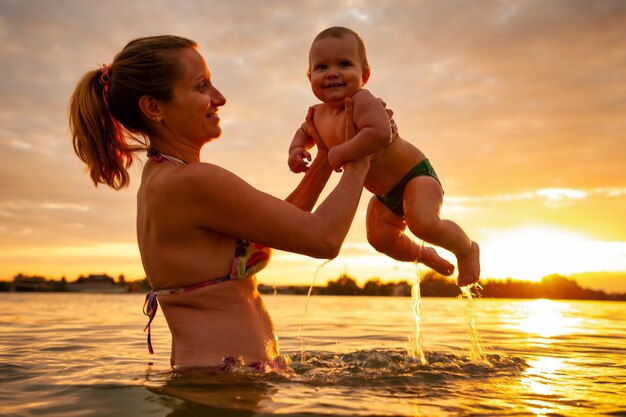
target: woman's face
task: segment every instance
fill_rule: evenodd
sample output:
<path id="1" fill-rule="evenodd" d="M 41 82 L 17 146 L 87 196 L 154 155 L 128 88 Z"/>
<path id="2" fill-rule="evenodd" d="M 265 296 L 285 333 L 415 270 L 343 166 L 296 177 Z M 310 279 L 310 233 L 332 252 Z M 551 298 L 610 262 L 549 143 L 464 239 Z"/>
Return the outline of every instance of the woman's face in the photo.
<path id="1" fill-rule="evenodd" d="M 226 103 L 226 99 L 211 83 L 211 75 L 202 56 L 192 47 L 183 49 L 179 53 L 179 63 L 181 67 L 181 77 L 173 83 L 173 97 L 171 101 L 162 104 L 162 122 L 164 127 L 176 137 L 202 144 L 221 135 L 220 120 L 217 114 L 218 108 Z"/>

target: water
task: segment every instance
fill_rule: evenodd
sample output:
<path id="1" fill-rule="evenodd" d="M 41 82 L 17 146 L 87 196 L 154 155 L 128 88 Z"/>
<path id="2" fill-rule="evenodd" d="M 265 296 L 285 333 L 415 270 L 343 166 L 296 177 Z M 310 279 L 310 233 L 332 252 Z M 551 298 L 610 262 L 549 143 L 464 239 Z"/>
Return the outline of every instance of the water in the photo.
<path id="1" fill-rule="evenodd" d="M 205 375 L 173 375 L 168 368 L 170 335 L 160 312 L 153 325 L 155 356 L 147 353 L 142 312 L 143 294 L 113 294 L 109 295 L 0 293 L 0 416 L 245 416 L 287 415 L 292 416 L 466 416 L 578 416 L 599 415 L 626 416 L 626 401 L 622 392 L 626 382 L 626 330 L 623 320 L 626 303 L 533 300 L 529 301 L 474 299 L 471 305 L 474 329 L 482 345 L 482 360 L 472 359 L 468 299 L 422 298 L 420 327 L 426 365 L 409 353 L 408 337 L 415 326 L 411 298 L 311 296 L 303 329 L 303 341 L 297 337 L 306 297 L 273 295 L 264 297 L 281 337 L 281 349 L 293 359 L 293 375 L 252 375 L 245 372 Z M 307 353 L 304 361 L 300 360 L 301 342 Z"/>
<path id="2" fill-rule="evenodd" d="M 421 365 L 427 365 L 427 362 L 423 348 L 423 342 L 421 330 L 421 318 L 422 310 L 419 273 L 418 276 L 411 288 L 412 307 L 411 309 L 415 322 L 413 340 L 409 339 L 411 343 L 411 346 L 408 350 L 411 355 L 419 360 Z"/>
<path id="3" fill-rule="evenodd" d="M 471 290 L 473 286 L 465 286 L 460 288 L 461 292 L 461 297 L 467 300 L 466 316 L 467 318 L 467 330 L 469 341 L 469 354 L 470 360 L 477 362 L 478 361 L 483 361 L 487 360 L 484 354 L 476 325 L 475 314 L 475 306 Z M 479 288 L 481 288 L 479 284 L 473 284 Z"/>
<path id="4" fill-rule="evenodd" d="M 305 362 L 305 353 L 302 336 L 302 329 L 305 318 L 308 311 L 308 307 L 311 295 L 312 295 L 312 291 L 314 287 L 316 279 L 321 268 L 330 262 L 332 260 L 327 260 L 318 266 L 314 275 L 313 280 L 311 284 L 307 293 L 306 298 L 303 316 L 298 329 L 297 338 L 301 340 L 301 346 L 300 361 Z M 274 291 L 274 295 L 276 295 L 276 291 Z"/>

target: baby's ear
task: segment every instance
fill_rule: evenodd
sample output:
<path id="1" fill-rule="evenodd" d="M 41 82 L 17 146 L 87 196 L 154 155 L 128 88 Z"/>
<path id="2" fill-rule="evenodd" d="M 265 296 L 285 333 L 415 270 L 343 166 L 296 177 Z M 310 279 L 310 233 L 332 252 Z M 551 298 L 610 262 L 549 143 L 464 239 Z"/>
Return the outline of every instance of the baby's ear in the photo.
<path id="1" fill-rule="evenodd" d="M 363 85 L 365 85 L 369 79 L 370 75 L 370 68 L 365 68 L 367 69 L 364 69 L 362 77 L 362 81 Z"/>

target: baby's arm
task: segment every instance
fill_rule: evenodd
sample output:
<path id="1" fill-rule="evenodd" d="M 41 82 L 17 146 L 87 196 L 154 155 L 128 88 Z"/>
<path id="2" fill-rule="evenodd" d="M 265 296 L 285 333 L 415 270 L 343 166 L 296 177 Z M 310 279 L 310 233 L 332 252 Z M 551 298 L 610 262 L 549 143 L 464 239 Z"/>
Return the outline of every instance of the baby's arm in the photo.
<path id="1" fill-rule="evenodd" d="M 307 151 L 315 145 L 315 141 L 308 133 L 306 122 L 301 125 L 301 126 L 296 132 L 292 140 L 289 150 L 288 164 L 291 171 L 295 173 L 306 172 L 309 168 L 308 161 L 311 161 L 311 154 Z"/>
<path id="2" fill-rule="evenodd" d="M 328 158 L 331 165 L 336 171 L 348 162 L 358 160 L 367 155 L 375 154 L 389 144 L 391 140 L 391 128 L 388 114 L 382 102 L 371 94 L 368 90 L 361 90 L 352 97 L 354 108 L 354 123 L 358 132 L 352 140 L 347 140 L 343 143 L 329 150 Z"/>

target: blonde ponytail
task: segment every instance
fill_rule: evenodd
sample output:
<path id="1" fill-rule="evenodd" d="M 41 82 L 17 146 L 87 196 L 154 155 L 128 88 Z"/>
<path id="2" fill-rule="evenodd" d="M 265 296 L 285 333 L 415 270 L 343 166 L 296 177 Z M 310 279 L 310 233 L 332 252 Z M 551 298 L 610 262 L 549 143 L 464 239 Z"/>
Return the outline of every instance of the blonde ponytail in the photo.
<path id="1" fill-rule="evenodd" d="M 69 122 L 75 152 L 82 161 L 86 163 L 91 178 L 95 185 L 105 184 L 117 190 L 128 185 L 129 181 L 128 169 L 133 161 L 133 152 L 148 149 L 149 127 L 139 107 L 139 101 L 142 96 L 149 96 L 168 103 L 172 98 L 172 84 L 180 76 L 181 68 L 177 53 L 182 49 L 196 46 L 195 42 L 185 38 L 169 35 L 163 35 L 136 39 L 128 43 L 122 51 L 118 53 L 110 66 L 104 65 L 101 69 L 88 72 L 77 85 L 70 102 Z"/>

